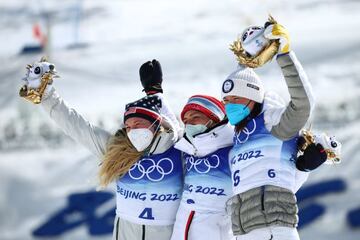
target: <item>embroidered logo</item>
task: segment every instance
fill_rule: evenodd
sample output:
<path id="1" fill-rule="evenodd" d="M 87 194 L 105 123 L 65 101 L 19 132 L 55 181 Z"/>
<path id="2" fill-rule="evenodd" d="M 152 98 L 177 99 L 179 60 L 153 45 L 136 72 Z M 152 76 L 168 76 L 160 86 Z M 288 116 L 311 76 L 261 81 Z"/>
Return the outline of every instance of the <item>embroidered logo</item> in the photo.
<path id="1" fill-rule="evenodd" d="M 224 82 L 222 87 L 222 91 L 225 93 L 228 93 L 232 90 L 234 86 L 234 82 L 230 79 L 229 79 L 225 81 Z"/>

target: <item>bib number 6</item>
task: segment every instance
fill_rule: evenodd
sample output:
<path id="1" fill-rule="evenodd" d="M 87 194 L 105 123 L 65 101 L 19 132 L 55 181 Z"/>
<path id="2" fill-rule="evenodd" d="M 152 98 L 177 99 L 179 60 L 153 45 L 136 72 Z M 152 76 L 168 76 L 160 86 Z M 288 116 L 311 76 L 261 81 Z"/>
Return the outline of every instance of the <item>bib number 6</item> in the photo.
<path id="1" fill-rule="evenodd" d="M 236 170 L 233 175 L 233 186 L 235 187 L 239 185 L 240 181 L 240 170 Z M 276 173 L 274 169 L 269 169 L 267 173 L 269 178 L 274 178 L 276 177 Z"/>
<path id="2" fill-rule="evenodd" d="M 268 175 L 271 179 L 272 178 L 276 177 L 276 174 L 274 169 L 269 169 L 268 171 Z"/>
<path id="3" fill-rule="evenodd" d="M 236 170 L 233 175 L 233 183 L 234 187 L 238 186 L 240 182 L 240 170 Z"/>

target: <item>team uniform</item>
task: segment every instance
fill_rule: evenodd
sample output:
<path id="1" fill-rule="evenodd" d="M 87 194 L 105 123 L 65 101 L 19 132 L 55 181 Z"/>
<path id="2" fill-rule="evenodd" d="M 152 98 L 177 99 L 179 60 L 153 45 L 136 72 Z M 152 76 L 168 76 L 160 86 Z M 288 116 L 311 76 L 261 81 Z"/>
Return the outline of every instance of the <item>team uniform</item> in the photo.
<path id="1" fill-rule="evenodd" d="M 240 96 L 253 100 L 261 104 L 260 114 L 248 120 L 244 128 L 234 134 L 234 146 L 229 156 L 234 196 L 227 203 L 227 209 L 231 213 L 232 229 L 234 234 L 239 240 L 246 239 L 272 239 L 276 240 L 289 239 L 299 239 L 296 228 L 298 222 L 296 198 L 295 193 L 307 178 L 308 173 L 296 170 L 297 146 L 297 140 L 298 134 L 308 119 L 314 105 L 311 87 L 303 70 L 294 53 L 290 53 L 278 56 L 277 60 L 283 72 L 290 94 L 291 102 L 286 106 L 279 96 L 271 92 L 262 93 L 263 87 L 260 81 L 253 71 L 249 69 L 239 69 L 230 75 L 223 85 L 223 96 L 231 95 Z"/>
<path id="2" fill-rule="evenodd" d="M 145 157 L 133 165 L 125 176 L 117 180 L 117 208 L 116 212 L 126 220 L 136 222 L 139 224 L 152 225 L 169 225 L 173 224 L 181 195 L 182 189 L 182 165 L 180 152 L 172 147 L 163 153 Z M 167 212 L 162 210 L 167 208 Z"/>
<path id="3" fill-rule="evenodd" d="M 172 240 L 182 239 L 189 240 L 199 240 L 203 239 L 212 240 L 223 240 L 232 238 L 230 220 L 225 211 L 225 203 L 232 195 L 230 171 L 228 158 L 232 143 L 233 128 L 226 123 L 215 128 L 208 132 L 200 134 L 194 137 L 191 144 L 186 138 L 182 138 L 174 147 L 184 152 L 185 167 L 184 188 L 179 209 L 177 213 Z"/>
<path id="4" fill-rule="evenodd" d="M 147 240 L 168 240 L 171 236 L 176 213 L 180 200 L 183 182 L 183 166 L 180 152 L 173 147 L 178 130 L 173 126 L 174 131 L 162 131 L 153 142 L 157 143 L 151 146 L 149 153 L 133 165 L 125 176 L 116 182 L 116 201 L 117 205 L 113 239 L 123 239 L 134 240 L 138 239 Z M 105 153 L 107 144 L 112 134 L 100 128 L 93 126 L 74 110 L 68 107 L 53 88 L 42 102 L 44 108 L 65 133 L 86 147 L 100 159 Z M 172 125 L 171 121 L 167 122 Z"/>
<path id="5" fill-rule="evenodd" d="M 118 226 L 116 239 L 141 239 L 138 232 L 134 232 L 130 235 L 126 233 L 119 223 L 123 220 L 145 226 L 168 226 L 169 230 L 175 221 L 175 217 L 179 204 L 183 185 L 182 178 L 183 168 L 181 158 L 181 153 L 172 147 L 163 153 L 145 157 L 138 161 L 129 171 L 125 176 L 117 181 L 116 201 L 117 201 L 116 215 L 118 216 L 115 220 L 115 226 Z M 161 228 L 158 230 L 164 230 L 157 233 L 154 230 L 154 238 L 147 236 L 151 233 L 145 228 L 141 231 L 141 236 L 146 235 L 145 239 L 153 239 L 156 237 L 163 236 L 163 239 L 170 239 L 171 232 Z"/>
<path id="6" fill-rule="evenodd" d="M 294 193 L 298 190 L 297 187 L 303 183 L 297 183 L 296 174 L 297 170 L 295 164 L 297 156 L 297 136 L 287 140 L 283 141 L 275 137 L 266 129 L 264 121 L 264 112 L 257 117 L 251 120 L 247 125 L 245 129 L 234 135 L 234 146 L 230 153 L 230 160 L 233 183 L 233 190 L 234 194 L 239 194 L 255 187 L 266 185 L 273 185 L 289 189 Z"/>
<path id="7" fill-rule="evenodd" d="M 297 146 L 297 136 L 283 142 L 272 135 L 270 131 L 265 127 L 264 116 L 264 112 L 248 123 L 244 130 L 234 135 L 234 146 L 229 155 L 233 185 L 233 192 L 235 196 L 227 203 L 231 206 L 242 201 L 242 209 L 237 216 L 232 216 L 234 222 L 242 223 L 238 226 L 233 225 L 233 231 L 244 234 L 239 236 L 237 239 L 261 239 L 262 234 L 271 237 L 271 235 L 278 236 L 274 232 L 287 232 L 293 235 L 293 239 L 298 239 L 298 235 L 295 227 L 297 226 L 297 215 L 296 199 L 294 195 L 301 186 L 306 180 L 309 173 L 297 170 L 295 164 L 298 151 Z M 288 204 L 287 208 L 288 214 L 276 210 L 276 207 L 280 207 L 283 205 L 277 203 L 280 189 L 287 189 L 281 193 L 287 195 L 286 200 Z M 257 224 L 264 222 L 271 222 L 271 228 L 264 230 L 258 229 Z M 260 211 L 256 212 L 249 209 L 253 206 L 258 205 Z M 290 235 L 285 234 L 285 239 Z M 274 186 L 279 187 L 279 189 L 272 187 Z"/>

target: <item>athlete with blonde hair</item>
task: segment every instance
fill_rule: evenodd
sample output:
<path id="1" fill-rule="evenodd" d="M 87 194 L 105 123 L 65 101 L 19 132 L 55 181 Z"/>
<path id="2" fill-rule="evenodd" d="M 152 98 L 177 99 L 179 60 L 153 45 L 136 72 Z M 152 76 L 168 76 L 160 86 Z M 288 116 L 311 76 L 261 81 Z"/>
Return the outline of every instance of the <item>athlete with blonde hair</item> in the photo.
<path id="1" fill-rule="evenodd" d="M 180 152 L 173 147 L 178 138 L 179 124 L 163 98 L 161 85 L 162 79 L 161 65 L 157 60 L 145 62 L 140 68 L 140 76 L 147 96 L 126 105 L 124 115 L 124 127 L 118 130 L 114 135 L 101 128 L 94 126 L 73 109 L 61 98 L 52 85 L 48 85 L 41 103 L 42 107 L 65 133 L 87 148 L 101 160 L 99 173 L 100 185 L 105 186 L 112 182 L 116 182 L 116 215 L 114 225 L 113 240 L 169 240 L 171 236 L 176 213 L 179 204 L 183 186 L 183 166 Z M 52 66 L 53 70 L 55 65 L 42 61 L 31 66 L 24 80 L 28 89 L 37 89 L 40 85 L 41 72 Z"/>

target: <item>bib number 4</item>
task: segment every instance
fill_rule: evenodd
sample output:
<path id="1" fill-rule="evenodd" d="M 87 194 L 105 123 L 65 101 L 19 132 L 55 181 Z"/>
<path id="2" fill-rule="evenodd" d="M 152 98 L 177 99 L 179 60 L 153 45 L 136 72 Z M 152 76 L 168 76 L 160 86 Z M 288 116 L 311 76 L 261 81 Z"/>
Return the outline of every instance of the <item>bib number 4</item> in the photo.
<path id="1" fill-rule="evenodd" d="M 154 220 L 155 219 L 152 214 L 152 208 L 144 208 L 144 210 L 140 213 L 139 218 L 151 220 Z"/>

